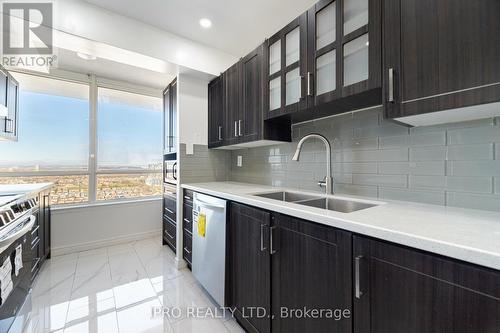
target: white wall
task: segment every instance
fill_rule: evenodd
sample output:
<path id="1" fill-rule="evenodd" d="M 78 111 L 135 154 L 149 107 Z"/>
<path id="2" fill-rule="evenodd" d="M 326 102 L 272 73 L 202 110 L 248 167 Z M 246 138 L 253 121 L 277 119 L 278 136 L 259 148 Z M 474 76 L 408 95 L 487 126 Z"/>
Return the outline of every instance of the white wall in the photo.
<path id="1" fill-rule="evenodd" d="M 161 237 L 161 199 L 154 200 L 142 201 L 68 208 L 56 208 L 52 210 L 52 255 L 56 255 L 90 249 L 143 238 L 155 236 Z"/>

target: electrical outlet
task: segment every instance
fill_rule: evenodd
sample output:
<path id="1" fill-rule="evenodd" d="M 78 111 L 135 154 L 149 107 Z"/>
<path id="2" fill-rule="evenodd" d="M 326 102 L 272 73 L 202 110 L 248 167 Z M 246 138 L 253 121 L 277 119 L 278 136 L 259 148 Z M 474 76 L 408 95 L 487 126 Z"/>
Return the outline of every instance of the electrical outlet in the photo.
<path id="1" fill-rule="evenodd" d="M 242 157 L 243 156 L 239 155 L 237 157 L 237 165 L 238 167 L 242 167 L 243 161 L 242 162 Z"/>

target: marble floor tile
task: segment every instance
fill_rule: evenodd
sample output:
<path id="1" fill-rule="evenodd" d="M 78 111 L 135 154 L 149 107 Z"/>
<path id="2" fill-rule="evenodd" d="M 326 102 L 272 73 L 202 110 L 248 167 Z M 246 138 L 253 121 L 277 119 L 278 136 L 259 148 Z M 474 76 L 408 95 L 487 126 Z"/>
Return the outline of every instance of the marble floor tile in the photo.
<path id="1" fill-rule="evenodd" d="M 33 307 L 30 319 L 23 333 L 177 333 L 244 332 L 232 317 L 217 318 L 194 318 L 186 315 L 188 307 L 203 308 L 215 308 L 216 304 L 197 282 L 189 269 L 176 269 L 175 256 L 169 248 L 162 246 L 160 237 L 146 239 L 52 258 L 45 263 L 33 286 L 32 299 Z M 178 307 L 183 313 L 174 317 L 157 312 Z"/>

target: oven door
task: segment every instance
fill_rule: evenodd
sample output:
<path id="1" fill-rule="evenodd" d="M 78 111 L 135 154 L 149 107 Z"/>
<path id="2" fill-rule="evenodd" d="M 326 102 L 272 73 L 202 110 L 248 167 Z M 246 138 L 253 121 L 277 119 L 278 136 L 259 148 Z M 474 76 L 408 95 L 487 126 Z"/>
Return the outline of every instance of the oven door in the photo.
<path id="1" fill-rule="evenodd" d="M 11 261 L 12 270 L 11 274 L 11 278 L 13 285 L 13 289 L 6 299 L 0 305 L 0 332 L 19 333 L 21 332 L 23 324 L 14 324 L 16 317 L 20 313 L 21 309 L 30 295 L 32 262 L 33 254 L 31 248 L 31 230 L 27 230 L 29 231 L 16 234 L 14 238 L 17 238 L 9 246 L 0 253 L 0 264 L 3 264 L 7 259 Z M 17 277 L 15 273 L 15 263 L 16 247 L 22 245 L 22 262 L 23 266 L 19 271 Z M 34 221 L 34 216 L 31 216 L 29 219 Z M 30 226 L 34 223 L 28 222 Z"/>

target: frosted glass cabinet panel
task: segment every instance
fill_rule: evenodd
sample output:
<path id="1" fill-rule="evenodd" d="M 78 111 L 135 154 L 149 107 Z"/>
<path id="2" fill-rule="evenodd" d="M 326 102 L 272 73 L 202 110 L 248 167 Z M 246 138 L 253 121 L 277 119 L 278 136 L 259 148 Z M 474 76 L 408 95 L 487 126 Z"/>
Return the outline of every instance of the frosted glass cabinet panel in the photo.
<path id="1" fill-rule="evenodd" d="M 286 106 L 297 102 L 300 100 L 301 92 L 301 80 L 299 68 L 290 71 L 286 73 L 286 77 L 285 79 L 286 85 L 286 89 L 285 93 L 286 97 Z"/>
<path id="2" fill-rule="evenodd" d="M 336 90 L 336 52 L 337 51 L 333 50 L 317 58 L 316 63 L 316 75 L 317 79 L 316 86 L 317 84 L 316 94 L 319 95 L 332 91 Z"/>
<path id="3" fill-rule="evenodd" d="M 271 75 L 277 72 L 281 69 L 281 40 L 279 40 L 272 44 L 269 48 L 269 74 Z"/>
<path id="4" fill-rule="evenodd" d="M 369 79 L 369 42 L 368 33 L 345 44 L 343 56 L 344 64 L 344 86 L 346 86 Z"/>
<path id="5" fill-rule="evenodd" d="M 336 2 L 333 2 L 324 8 L 316 14 L 316 51 L 332 43 L 336 40 Z"/>
<path id="6" fill-rule="evenodd" d="M 270 81 L 269 86 L 269 109 L 272 110 L 277 109 L 281 107 L 281 77 L 278 77 Z"/>
<path id="7" fill-rule="evenodd" d="M 368 4 L 369 0 L 344 0 L 344 36 L 368 24 L 369 8 Z"/>
<path id="8" fill-rule="evenodd" d="M 285 44 L 286 42 L 286 55 L 285 60 L 286 66 L 288 66 L 296 62 L 300 59 L 300 27 L 297 27 L 286 35 Z"/>

